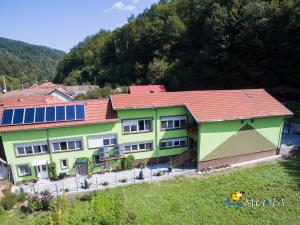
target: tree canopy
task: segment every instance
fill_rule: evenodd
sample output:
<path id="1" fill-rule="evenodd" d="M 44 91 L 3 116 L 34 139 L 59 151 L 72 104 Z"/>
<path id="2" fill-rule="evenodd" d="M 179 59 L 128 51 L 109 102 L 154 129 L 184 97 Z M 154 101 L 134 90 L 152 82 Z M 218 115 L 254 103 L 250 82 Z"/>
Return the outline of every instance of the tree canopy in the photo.
<path id="1" fill-rule="evenodd" d="M 294 0 L 206 0 L 172 0 L 159 2 L 136 17 L 130 17 L 127 24 L 111 32 L 103 30 L 96 34 L 87 38 L 76 46 L 60 61 L 54 81 L 75 84 L 90 83 L 102 86 L 111 85 L 111 86 L 137 84 L 154 84 L 161 83 L 167 85 L 169 90 L 212 89 L 274 87 L 282 84 L 299 88 L 300 54 L 300 1 Z"/>
<path id="2" fill-rule="evenodd" d="M 0 75 L 5 75 L 8 89 L 15 89 L 20 88 L 22 82 L 30 85 L 31 84 L 36 81 L 52 80 L 56 73 L 56 67 L 59 60 L 65 53 L 62 51 L 41 46 L 33 45 L 26 43 L 3 38 L 0 38 Z M 2 78 L 1 83 L 2 85 Z"/>

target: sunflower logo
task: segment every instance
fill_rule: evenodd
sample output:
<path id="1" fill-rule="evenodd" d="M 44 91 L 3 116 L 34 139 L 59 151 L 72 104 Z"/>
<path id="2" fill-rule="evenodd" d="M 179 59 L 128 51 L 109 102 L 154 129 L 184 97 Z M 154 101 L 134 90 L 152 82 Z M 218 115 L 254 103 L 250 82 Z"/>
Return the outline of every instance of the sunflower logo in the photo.
<path id="1" fill-rule="evenodd" d="M 232 193 L 231 196 L 231 201 L 234 202 L 240 202 L 242 200 L 244 192 L 240 191 L 236 191 Z"/>

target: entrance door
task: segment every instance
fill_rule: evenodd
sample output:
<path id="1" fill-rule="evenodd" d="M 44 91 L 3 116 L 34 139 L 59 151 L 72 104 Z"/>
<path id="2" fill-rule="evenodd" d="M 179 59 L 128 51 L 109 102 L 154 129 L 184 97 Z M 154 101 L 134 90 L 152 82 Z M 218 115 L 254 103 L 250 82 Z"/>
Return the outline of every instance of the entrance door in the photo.
<path id="1" fill-rule="evenodd" d="M 48 178 L 48 174 L 47 165 L 40 165 L 36 166 L 37 168 L 37 177 L 41 179 L 46 179 Z"/>

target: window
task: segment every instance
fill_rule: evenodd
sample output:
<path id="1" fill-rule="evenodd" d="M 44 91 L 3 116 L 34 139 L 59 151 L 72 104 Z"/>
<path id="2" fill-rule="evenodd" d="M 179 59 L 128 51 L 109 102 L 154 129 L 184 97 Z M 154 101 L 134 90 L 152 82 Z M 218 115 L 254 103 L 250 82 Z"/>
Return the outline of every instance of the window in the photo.
<path id="1" fill-rule="evenodd" d="M 242 118 L 241 123 L 242 124 L 244 124 L 244 120 Z"/>
<path id="2" fill-rule="evenodd" d="M 252 117 L 251 122 L 252 123 L 254 123 L 254 119 Z"/>
<path id="3" fill-rule="evenodd" d="M 138 120 L 124 120 L 123 123 L 123 133 L 131 133 L 140 132 L 151 131 L 152 127 L 152 119 L 140 119 Z"/>
<path id="4" fill-rule="evenodd" d="M 64 151 L 81 150 L 82 148 L 81 140 L 72 140 L 68 141 L 64 141 L 56 142 L 52 142 L 52 148 L 54 152 Z"/>
<path id="5" fill-rule="evenodd" d="M 17 167 L 18 175 L 21 176 L 30 176 L 31 174 L 31 170 L 29 166 L 30 165 L 20 165 L 18 166 Z"/>
<path id="6" fill-rule="evenodd" d="M 160 149 L 165 149 L 181 147 L 186 147 L 187 145 L 187 138 L 185 137 L 183 138 L 166 139 L 161 140 L 160 145 Z"/>
<path id="7" fill-rule="evenodd" d="M 128 153 L 133 152 L 148 151 L 152 150 L 152 142 L 142 142 L 144 143 L 128 144 L 124 145 L 125 152 Z"/>
<path id="8" fill-rule="evenodd" d="M 66 159 L 62 159 L 61 161 L 60 159 L 61 169 L 67 169 L 68 167 L 68 160 Z"/>
<path id="9" fill-rule="evenodd" d="M 167 130 L 178 129 L 182 129 L 186 128 L 187 121 L 187 117 L 185 116 L 175 116 L 171 117 L 161 117 L 161 130 Z"/>
<path id="10" fill-rule="evenodd" d="M 16 155 L 18 156 L 22 156 L 38 154 L 43 154 L 48 152 L 48 147 L 47 142 L 40 142 L 38 143 L 20 144 L 16 145 Z"/>
<path id="11" fill-rule="evenodd" d="M 93 148 L 98 148 L 106 146 L 112 146 L 116 144 L 117 144 L 117 136 L 115 135 L 106 135 L 104 136 L 92 136 L 88 137 L 88 148 L 92 149 Z"/>

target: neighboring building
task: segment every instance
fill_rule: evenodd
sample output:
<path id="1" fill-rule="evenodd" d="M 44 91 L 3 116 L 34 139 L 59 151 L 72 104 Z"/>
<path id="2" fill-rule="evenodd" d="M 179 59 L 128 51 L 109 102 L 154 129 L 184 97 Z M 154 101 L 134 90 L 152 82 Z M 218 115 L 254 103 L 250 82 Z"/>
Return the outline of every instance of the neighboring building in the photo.
<path id="1" fill-rule="evenodd" d="M 47 98 L 50 96 L 52 96 L 62 101 L 73 101 L 75 97 L 79 95 L 80 94 L 85 94 L 88 92 L 97 90 L 99 87 L 95 85 L 70 86 L 66 86 L 62 84 L 55 84 L 51 82 L 47 81 L 39 85 L 35 84 L 30 87 L 25 89 L 12 91 L 2 94 L 0 94 L 0 99 L 13 98 L 37 97 L 42 97 Z"/>
<path id="2" fill-rule="evenodd" d="M 87 92 L 95 91 L 95 90 L 99 89 L 99 86 L 95 85 L 86 85 L 70 86 L 66 86 L 62 84 L 55 84 L 51 82 L 47 81 L 39 85 L 37 85 L 35 84 L 30 87 L 33 89 L 37 89 L 35 88 L 44 89 L 54 89 L 63 90 L 63 92 L 65 92 L 69 95 L 73 97 L 75 97 L 80 94 L 87 94 Z"/>
<path id="3" fill-rule="evenodd" d="M 48 95 L 46 96 L 32 96 L 16 97 L 12 97 L 0 98 L 0 107 L 6 107 L 18 105 L 37 104 L 43 104 L 60 103 L 64 102 L 64 101 L 54 96 Z"/>
<path id="4" fill-rule="evenodd" d="M 157 93 L 161 93 L 166 92 L 165 86 L 163 85 L 139 85 L 135 86 L 129 86 L 129 93 L 132 94 L 142 94 Z"/>
<path id="5" fill-rule="evenodd" d="M 274 155 L 280 146 L 283 124 L 285 116 L 292 116 L 292 113 L 262 89 L 252 89 L 248 90 L 198 91 L 156 93 L 150 94 L 130 94 L 112 95 L 110 99 L 100 100 L 75 101 L 67 103 L 38 105 L 28 105 L 5 108 L 0 114 L 2 118 L 0 130 L 8 164 L 10 165 L 15 182 L 38 178 L 43 179 L 48 179 L 47 163 L 56 162 L 58 173 L 65 173 L 71 175 L 78 173 L 83 173 L 79 164 L 85 161 L 84 158 L 90 159 L 96 166 L 108 164 L 107 168 L 116 167 L 123 155 L 123 149 L 126 155 L 134 155 L 137 164 L 145 160 L 149 163 L 156 163 L 168 161 L 171 156 L 175 161 L 179 158 L 188 155 L 190 161 L 194 155 L 198 169 L 244 161 Z"/>
<path id="6" fill-rule="evenodd" d="M 32 97 L 43 96 L 45 97 L 50 96 L 54 96 L 54 97 L 59 99 L 62 101 L 71 101 L 75 99 L 63 89 L 61 88 L 28 88 L 26 89 L 12 91 L 2 94 L 0 94 L 0 99 L 11 98 L 17 98 Z"/>

